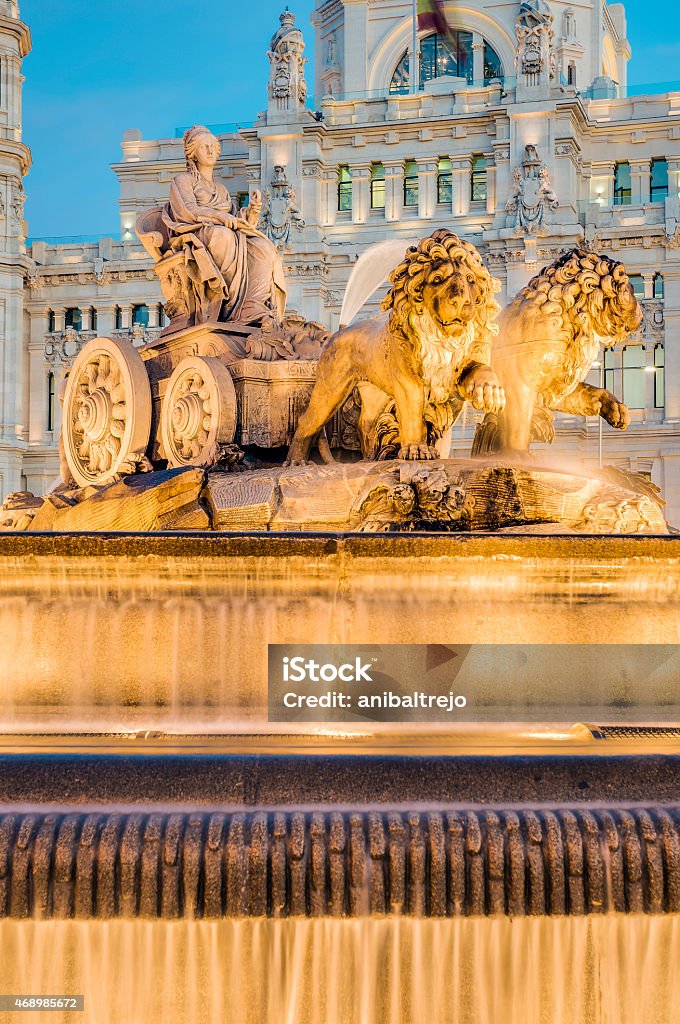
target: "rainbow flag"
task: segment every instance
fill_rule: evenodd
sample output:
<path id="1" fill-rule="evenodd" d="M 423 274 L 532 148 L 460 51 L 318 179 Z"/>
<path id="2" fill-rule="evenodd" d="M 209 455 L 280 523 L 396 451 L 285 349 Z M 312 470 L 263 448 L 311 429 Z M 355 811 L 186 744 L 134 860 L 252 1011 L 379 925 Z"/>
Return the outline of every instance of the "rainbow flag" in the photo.
<path id="1" fill-rule="evenodd" d="M 451 31 L 446 18 L 443 0 L 417 0 L 417 24 L 419 32 L 436 32 L 448 39 L 451 39 Z"/>

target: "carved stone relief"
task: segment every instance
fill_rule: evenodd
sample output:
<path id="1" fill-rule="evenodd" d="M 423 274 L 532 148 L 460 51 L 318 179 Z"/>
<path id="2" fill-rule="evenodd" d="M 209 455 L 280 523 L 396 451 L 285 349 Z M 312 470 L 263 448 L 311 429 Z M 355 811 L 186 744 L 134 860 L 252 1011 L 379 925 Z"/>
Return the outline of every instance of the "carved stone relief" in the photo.
<path id="1" fill-rule="evenodd" d="M 293 186 L 288 182 L 283 164 L 274 167 L 274 173 L 270 187 L 265 192 L 261 220 L 261 228 L 279 250 L 291 249 L 291 237 L 293 229 L 300 231 L 306 226 L 300 210 L 296 203 L 296 192 Z"/>
<path id="2" fill-rule="evenodd" d="M 529 234 L 537 234 L 544 224 L 546 212 L 558 210 L 559 202 L 554 192 L 547 167 L 543 165 L 534 146 L 528 144 L 525 148 L 525 157 L 521 165 L 514 170 L 511 195 L 506 205 L 507 212 L 515 217 L 515 227 Z"/>

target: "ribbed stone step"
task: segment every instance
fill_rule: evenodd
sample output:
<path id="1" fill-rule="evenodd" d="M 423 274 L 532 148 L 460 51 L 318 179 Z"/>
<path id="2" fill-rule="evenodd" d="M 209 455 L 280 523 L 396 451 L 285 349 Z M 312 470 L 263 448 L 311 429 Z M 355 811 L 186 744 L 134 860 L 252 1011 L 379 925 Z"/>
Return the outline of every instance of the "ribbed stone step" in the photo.
<path id="1" fill-rule="evenodd" d="M 536 915 L 580 915 L 612 912 L 657 914 L 680 911 L 680 806 L 596 807 L 587 805 L 572 809 L 443 809 L 408 812 L 383 808 L 376 812 L 297 811 L 172 813 L 150 812 L 6 813 L 0 817 L 0 917 L 155 918 L 246 916 L 250 917 L 400 915 L 433 916 Z"/>

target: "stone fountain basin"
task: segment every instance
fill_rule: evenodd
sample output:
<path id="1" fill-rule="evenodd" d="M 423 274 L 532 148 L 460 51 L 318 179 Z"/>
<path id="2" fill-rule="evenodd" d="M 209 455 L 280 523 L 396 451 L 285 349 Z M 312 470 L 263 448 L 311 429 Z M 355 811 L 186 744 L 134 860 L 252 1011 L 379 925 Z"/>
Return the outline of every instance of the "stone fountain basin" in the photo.
<path id="1" fill-rule="evenodd" d="M 161 918 L 413 916 L 417 917 L 578 916 L 608 913 L 659 914 L 680 912 L 680 758 L 455 758 L 98 758 L 84 755 L 67 757 L 0 757 L 0 918 Z"/>
<path id="2" fill-rule="evenodd" d="M 271 643 L 432 644 L 677 644 L 680 618 L 680 538 L 577 536 L 261 534 L 83 535 L 0 534 L 0 711 L 4 731 L 129 733 L 139 731 L 264 735 L 271 731 L 267 722 L 267 645 Z M 546 678 L 514 719 L 549 722 L 680 721 L 676 689 L 659 683 L 611 680 L 603 689 L 575 676 L 566 690 L 562 679 Z"/>

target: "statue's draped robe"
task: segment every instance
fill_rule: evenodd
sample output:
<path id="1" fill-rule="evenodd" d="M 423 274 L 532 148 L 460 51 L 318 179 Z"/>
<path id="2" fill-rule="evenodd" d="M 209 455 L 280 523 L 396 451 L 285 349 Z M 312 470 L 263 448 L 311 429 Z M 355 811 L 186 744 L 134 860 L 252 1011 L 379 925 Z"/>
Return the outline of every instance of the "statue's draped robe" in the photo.
<path id="1" fill-rule="evenodd" d="M 244 224 L 244 229 L 232 229 L 216 222 L 215 214 L 232 213 L 233 205 L 227 189 L 220 183 L 195 182 L 188 172 L 175 177 L 171 185 L 169 202 L 164 208 L 162 217 L 169 234 L 171 247 L 183 253 L 187 273 L 196 297 L 196 322 L 215 321 L 231 321 L 243 323 L 260 323 L 266 316 L 280 321 L 285 313 L 286 292 L 283 269 L 279 255 L 272 243 L 249 225 L 242 210 L 238 216 Z"/>

